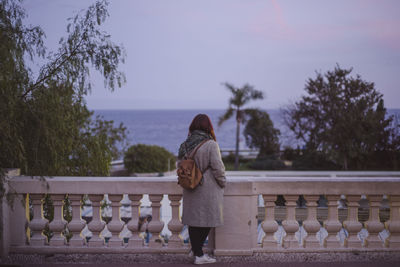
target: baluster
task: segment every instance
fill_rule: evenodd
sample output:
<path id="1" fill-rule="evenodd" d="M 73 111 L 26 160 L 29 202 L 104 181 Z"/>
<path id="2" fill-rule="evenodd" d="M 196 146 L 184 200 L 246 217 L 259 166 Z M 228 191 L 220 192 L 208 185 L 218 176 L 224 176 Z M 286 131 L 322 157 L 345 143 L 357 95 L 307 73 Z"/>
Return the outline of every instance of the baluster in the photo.
<path id="1" fill-rule="evenodd" d="M 360 197 L 360 195 L 347 195 L 346 198 L 348 202 L 347 207 L 348 205 L 348 215 L 347 220 L 343 222 L 343 224 L 345 228 L 348 232 L 348 236 L 345 243 L 347 247 L 352 248 L 361 248 L 362 244 L 358 237 L 358 234 L 362 228 L 362 224 L 358 221 L 358 212 Z"/>
<path id="2" fill-rule="evenodd" d="M 172 218 L 168 224 L 168 228 L 172 233 L 172 234 L 168 241 L 168 247 L 177 248 L 182 247 L 183 243 L 183 242 L 179 236 L 179 234 L 182 230 L 183 226 L 179 218 L 179 211 L 180 201 L 182 197 L 182 195 L 168 195 L 168 197 L 171 202 L 172 214 Z"/>
<path id="3" fill-rule="evenodd" d="M 62 233 L 65 227 L 66 223 L 66 222 L 63 218 L 63 205 L 64 195 L 60 194 L 55 194 L 50 196 L 53 202 L 54 210 L 54 216 L 53 220 L 49 225 L 49 229 L 53 232 L 53 236 L 50 240 L 49 244 L 51 245 L 49 246 L 61 246 L 65 245 L 65 238 Z"/>
<path id="4" fill-rule="evenodd" d="M 159 243 L 155 241 L 160 238 L 160 232 L 162 231 L 164 224 L 165 223 L 160 220 L 160 211 L 161 203 L 160 203 L 163 197 L 163 195 L 162 195 L 156 194 L 158 195 L 149 195 L 149 198 L 152 203 L 152 219 L 150 223 L 148 225 L 148 229 L 151 234 L 152 234 L 151 238 L 149 242 L 149 247 L 155 248 L 159 248 L 163 246 L 161 242 Z"/>
<path id="5" fill-rule="evenodd" d="M 138 227 L 139 221 L 139 212 L 140 200 L 142 199 L 142 195 L 138 195 L 128 195 L 128 196 L 131 201 L 131 212 L 132 216 L 127 226 L 130 231 L 131 231 L 132 235 L 129 240 L 128 246 L 131 247 L 142 247 L 143 245 L 143 240 L 139 235 L 139 231 Z"/>
<path id="6" fill-rule="evenodd" d="M 109 222 L 107 226 L 108 230 L 112 233 L 112 235 L 107 244 L 111 247 L 119 247 L 123 245 L 123 240 L 119 238 L 119 235 L 123 228 L 124 224 L 120 219 L 120 202 L 122 199 L 123 195 L 108 195 L 108 199 L 113 203 L 111 203 L 112 211 L 112 218 L 111 222 Z"/>
<path id="7" fill-rule="evenodd" d="M 303 222 L 303 226 L 307 233 L 307 235 L 304 239 L 304 246 L 307 248 L 320 248 L 320 243 L 316 236 L 316 233 L 320 230 L 321 226 L 317 219 L 317 208 L 318 204 L 317 202 L 319 199 L 319 195 L 305 195 L 304 197 L 307 202 L 307 214 L 308 212 L 307 219 Z"/>
<path id="8" fill-rule="evenodd" d="M 92 203 L 92 220 L 88 225 L 88 229 L 92 232 L 92 236 L 88 243 L 89 248 L 90 247 L 100 247 L 104 245 L 104 241 L 100 236 L 101 231 L 103 230 L 105 226 L 105 222 L 101 220 L 101 211 L 100 202 L 104 197 L 104 195 L 89 195 L 89 199 Z"/>
<path id="9" fill-rule="evenodd" d="M 275 219 L 275 205 L 276 195 L 263 195 L 265 210 L 265 215 L 263 223 L 262 221 L 262 226 L 263 230 L 265 233 L 265 235 L 262 241 L 262 247 L 265 248 L 277 248 L 278 244 L 274 237 L 274 233 L 278 230 L 278 224 Z"/>
<path id="10" fill-rule="evenodd" d="M 382 248 L 384 243 L 380 240 L 379 236 L 379 232 L 380 232 L 384 229 L 384 225 L 380 222 L 379 213 L 379 209 L 381 205 L 382 197 L 382 195 L 368 195 L 367 197 L 369 201 L 370 210 L 370 214 L 369 218 L 367 222 L 365 222 L 365 226 L 368 231 L 368 237 L 366 238 L 365 245 L 369 248 Z"/>
<path id="11" fill-rule="evenodd" d="M 295 217 L 295 209 L 297 205 L 296 202 L 299 196 L 295 195 L 284 195 L 285 200 L 286 198 L 287 218 L 282 223 L 282 225 L 285 231 L 286 231 L 286 235 L 283 239 L 283 247 L 286 248 L 297 248 L 299 247 L 299 243 L 296 238 L 295 235 L 299 228 L 299 225 Z"/>
<path id="12" fill-rule="evenodd" d="M 385 240 L 386 244 L 387 247 L 392 248 L 400 248 L 400 195 L 395 195 L 397 196 L 390 196 L 389 200 L 390 202 L 390 219 L 386 224 L 387 228 L 390 232 L 390 236 Z"/>
<path id="13" fill-rule="evenodd" d="M 340 241 L 337 237 L 337 233 L 341 230 L 342 225 L 338 219 L 338 200 L 340 199 L 340 195 L 327 195 L 326 197 L 328 201 L 328 216 L 327 221 L 324 222 L 324 226 L 327 231 L 328 235 L 324 241 L 326 249 L 327 248 L 340 248 L 341 244 L 340 245 Z"/>
<path id="14" fill-rule="evenodd" d="M 43 202 L 44 194 L 30 194 L 31 200 L 32 200 L 33 210 L 33 219 L 29 222 L 29 227 L 32 233 L 32 237 L 30 239 L 30 245 L 35 246 L 41 246 L 45 245 L 46 241 L 46 237 L 42 234 L 42 232 L 47 224 L 48 224 L 48 220 L 43 217 Z"/>
<path id="15" fill-rule="evenodd" d="M 81 200 L 83 195 L 70 194 L 69 193 L 68 198 L 70 201 L 72 209 L 72 219 L 68 224 L 68 229 L 73 235 L 69 241 L 69 245 L 74 247 L 79 246 L 83 246 L 85 242 L 85 238 L 81 235 L 81 232 L 85 226 L 86 222 L 81 218 Z"/>

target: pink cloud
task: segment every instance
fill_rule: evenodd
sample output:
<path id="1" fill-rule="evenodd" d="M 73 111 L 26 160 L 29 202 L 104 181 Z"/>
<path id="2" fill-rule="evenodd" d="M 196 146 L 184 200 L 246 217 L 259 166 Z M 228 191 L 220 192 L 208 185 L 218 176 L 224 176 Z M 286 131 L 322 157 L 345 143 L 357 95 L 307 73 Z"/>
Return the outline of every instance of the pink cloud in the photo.
<path id="1" fill-rule="evenodd" d="M 279 39 L 285 40 L 292 39 L 294 34 L 294 30 L 289 26 L 286 20 L 281 7 L 277 0 L 271 0 L 272 8 L 270 4 L 263 9 L 261 9 L 255 17 L 250 23 L 249 28 L 250 33 L 260 36 L 267 36 L 270 38 L 281 40 Z"/>
<path id="2" fill-rule="evenodd" d="M 370 38 L 383 45 L 389 48 L 396 50 L 400 50 L 400 20 L 379 20 L 371 22 L 364 25 L 366 31 Z"/>
<path id="3" fill-rule="evenodd" d="M 333 19 L 339 14 L 327 14 L 331 15 L 330 19 L 326 20 L 320 18 L 316 19 L 312 13 L 307 18 L 307 13 L 296 18 L 292 16 L 290 23 L 286 20 L 284 11 L 277 0 L 271 0 L 270 4 L 266 6 L 258 12 L 248 26 L 248 31 L 257 37 L 266 38 L 270 41 L 289 41 L 298 44 L 308 45 L 312 43 L 329 42 L 330 44 L 335 43 L 340 43 L 359 40 L 368 44 L 381 46 L 389 49 L 400 50 L 400 19 L 394 18 L 378 18 L 369 12 L 363 16 L 351 17 L 352 12 L 351 9 L 344 12 L 337 20 Z M 286 16 L 291 15 L 287 11 Z M 361 8 L 358 4 L 357 8 Z M 372 7 L 367 8 L 372 10 Z"/>

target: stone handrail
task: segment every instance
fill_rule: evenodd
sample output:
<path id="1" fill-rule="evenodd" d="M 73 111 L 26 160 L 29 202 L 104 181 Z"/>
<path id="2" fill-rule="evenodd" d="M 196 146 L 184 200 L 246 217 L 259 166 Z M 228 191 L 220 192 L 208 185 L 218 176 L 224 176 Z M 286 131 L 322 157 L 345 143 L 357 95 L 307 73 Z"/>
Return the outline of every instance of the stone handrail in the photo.
<path id="1" fill-rule="evenodd" d="M 224 200 L 224 226 L 216 228 L 214 234 L 210 238 L 210 247 L 216 255 L 251 255 L 255 252 L 332 251 L 376 250 L 400 252 L 400 172 L 228 172 Z M 188 245 L 184 244 L 180 234 L 183 228 L 179 214 L 182 189 L 176 184 L 176 177 L 60 177 L 47 178 L 45 182 L 39 178 L 16 176 L 9 179 L 9 191 L 17 194 L 13 210 L 2 203 L 3 233 L 2 254 L 15 253 L 124 253 L 140 252 L 151 253 L 188 253 Z M 151 202 L 152 219 L 148 226 L 151 237 L 147 244 L 139 234 L 138 224 L 140 215 L 140 202 L 144 194 L 148 195 Z M 163 222 L 160 217 L 161 201 L 164 195 L 168 195 L 172 212 L 172 219 L 168 222 Z M 43 201 L 45 194 L 49 194 L 54 206 L 54 219 L 50 223 L 43 217 Z M 93 212 L 92 219 L 89 223 L 82 219 L 81 212 L 82 198 L 87 195 L 90 200 Z M 120 217 L 121 200 L 125 194 L 130 199 L 131 219 L 126 224 Z M 106 193 L 112 209 L 111 220 L 107 223 L 101 219 L 101 203 Z M 365 197 L 368 204 L 369 216 L 367 221 L 360 221 L 358 214 L 360 202 Z M 71 204 L 72 220 L 67 223 L 63 218 L 64 199 L 66 194 Z M 326 218 L 321 219 L 321 208 L 318 202 L 322 194 L 327 199 Z M 159 236 L 165 223 L 172 234 L 166 244 Z M 338 204 L 342 197 L 347 203 L 345 221 L 339 219 L 339 212 L 343 213 Z M 384 222 L 381 215 L 383 208 L 382 200 L 387 201 L 390 212 L 390 218 Z M 259 227 L 260 218 L 258 201 L 262 198 L 264 209 L 263 221 Z M 128 229 L 131 233 L 127 244 L 120 235 L 122 229 Z M 277 195 L 282 195 L 286 202 L 284 207 L 276 207 Z M 86 226 L 92 232 L 92 236 L 88 241 L 81 233 Z M 277 220 L 275 212 L 283 209 L 286 215 L 283 221 Z M 49 241 L 42 233 L 46 227 L 53 232 L 53 236 Z M 301 194 L 307 203 L 302 209 L 296 202 Z M 106 227 L 111 234 L 107 241 L 100 234 Z M 62 234 L 66 228 L 72 236 L 69 240 Z M 359 235 L 361 231 L 368 232 L 366 238 L 360 240 Z M 285 236 L 279 240 L 275 237 L 278 230 Z M 262 241 L 257 241 L 261 230 L 265 234 Z M 341 232 L 346 234 L 342 241 L 336 236 Z M 30 221 L 29 206 L 32 210 L 33 217 Z M 298 219 L 301 211 L 306 219 Z M 26 204 L 20 205 L 18 200 Z M 386 236 L 381 238 L 384 231 Z M 298 238 L 299 233 L 304 233 Z"/>

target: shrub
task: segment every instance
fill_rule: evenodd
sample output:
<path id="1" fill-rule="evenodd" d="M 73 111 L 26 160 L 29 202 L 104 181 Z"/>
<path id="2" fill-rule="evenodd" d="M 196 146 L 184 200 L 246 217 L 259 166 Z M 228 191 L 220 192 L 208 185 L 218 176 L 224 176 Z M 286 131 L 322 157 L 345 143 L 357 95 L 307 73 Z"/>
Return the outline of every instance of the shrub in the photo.
<path id="1" fill-rule="evenodd" d="M 125 154 L 124 159 L 124 165 L 128 172 L 129 173 L 159 172 L 163 172 L 168 171 L 169 167 L 174 170 L 175 166 L 175 156 L 164 148 L 159 146 L 154 145 L 150 145 L 138 144 L 130 147 Z"/>
<path id="2" fill-rule="evenodd" d="M 293 161 L 292 168 L 294 170 L 336 170 L 340 169 L 340 166 L 339 166 L 332 161 L 327 158 L 327 156 L 322 153 L 318 152 L 305 152 L 304 154 Z"/>
<path id="3" fill-rule="evenodd" d="M 290 147 L 285 147 L 283 151 L 282 158 L 282 159 L 290 161 L 296 160 L 297 158 L 301 156 L 301 150 L 299 149 L 300 148 L 294 149 Z"/>
<path id="4" fill-rule="evenodd" d="M 227 162 L 228 164 L 230 163 L 234 163 L 235 161 L 235 153 L 230 152 L 228 155 L 222 157 L 222 159 L 225 165 Z M 245 158 L 243 156 L 239 155 L 239 162 L 241 163 L 245 163 L 251 161 L 251 159 Z"/>
<path id="5" fill-rule="evenodd" d="M 254 162 L 250 163 L 249 167 L 252 169 L 259 170 L 279 170 L 284 169 L 286 168 L 284 163 L 279 159 L 275 156 L 271 155 L 266 157 L 256 159 Z"/>

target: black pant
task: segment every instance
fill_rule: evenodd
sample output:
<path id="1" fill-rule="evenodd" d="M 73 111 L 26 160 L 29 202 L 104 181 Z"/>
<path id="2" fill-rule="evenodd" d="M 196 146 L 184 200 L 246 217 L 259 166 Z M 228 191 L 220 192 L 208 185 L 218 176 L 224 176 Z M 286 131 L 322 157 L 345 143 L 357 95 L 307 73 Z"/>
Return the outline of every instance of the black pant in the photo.
<path id="1" fill-rule="evenodd" d="M 211 229 L 210 227 L 197 227 L 189 226 L 189 236 L 192 248 L 193 254 L 196 256 L 200 257 L 204 255 L 202 248 L 205 241 Z"/>

